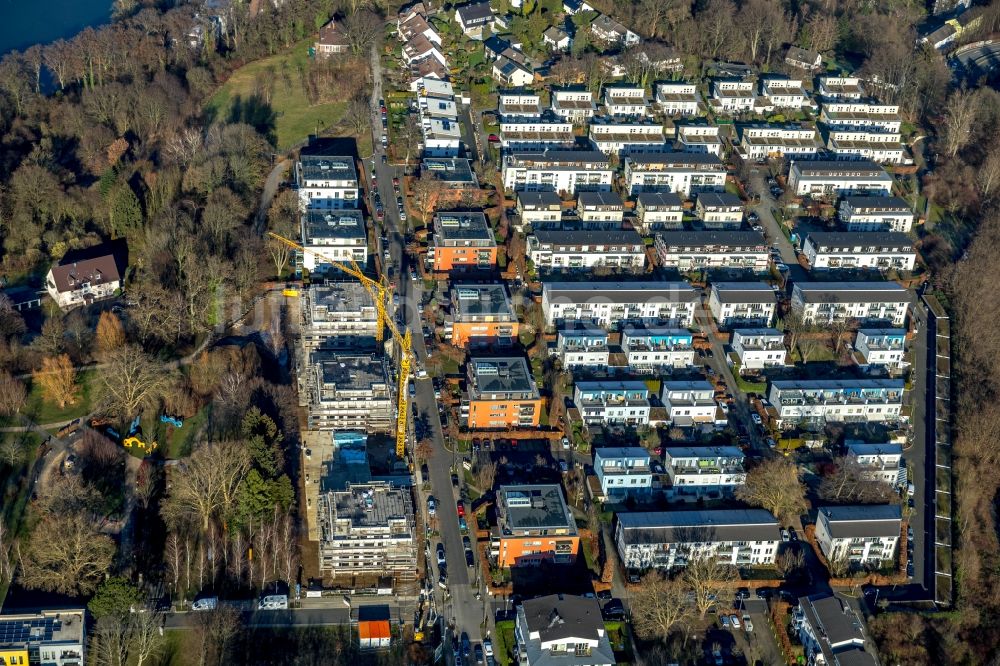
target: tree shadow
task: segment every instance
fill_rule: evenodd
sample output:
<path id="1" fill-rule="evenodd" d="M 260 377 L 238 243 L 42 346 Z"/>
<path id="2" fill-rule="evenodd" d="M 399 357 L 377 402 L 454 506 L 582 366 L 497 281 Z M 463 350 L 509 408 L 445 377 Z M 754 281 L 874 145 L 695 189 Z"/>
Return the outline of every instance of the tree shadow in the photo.
<path id="1" fill-rule="evenodd" d="M 254 94 L 245 98 L 237 94 L 232 101 L 228 112 L 227 123 L 244 123 L 253 127 L 273 145 L 276 145 L 277 138 L 276 133 L 276 122 L 278 115 L 271 105 L 258 95 Z"/>

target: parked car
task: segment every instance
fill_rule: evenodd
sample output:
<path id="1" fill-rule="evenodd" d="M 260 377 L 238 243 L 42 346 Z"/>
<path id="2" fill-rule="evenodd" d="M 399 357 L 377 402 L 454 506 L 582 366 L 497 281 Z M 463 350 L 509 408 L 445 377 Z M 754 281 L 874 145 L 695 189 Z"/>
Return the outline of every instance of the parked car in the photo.
<path id="1" fill-rule="evenodd" d="M 473 652 L 473 656 L 476 663 L 483 663 L 484 659 L 484 654 L 483 647 L 478 643 L 474 645 Z"/>
<path id="2" fill-rule="evenodd" d="M 427 502 L 428 515 L 432 516 L 436 515 L 436 500 L 432 497 L 428 497 Z"/>
<path id="3" fill-rule="evenodd" d="M 446 557 L 445 548 L 442 543 L 439 542 L 436 547 L 437 561 L 439 565 L 446 565 Z"/>
<path id="4" fill-rule="evenodd" d="M 750 598 L 750 593 L 749 588 L 745 587 L 741 587 L 736 590 L 735 598 L 739 600 L 745 600 Z"/>
<path id="5" fill-rule="evenodd" d="M 472 550 L 465 550 L 465 554 L 467 565 L 468 567 L 472 567 L 475 565 L 474 554 Z"/>
<path id="6" fill-rule="evenodd" d="M 789 542 L 790 540 L 790 535 L 787 529 L 783 528 L 780 531 L 781 535 L 781 538 L 783 542 Z"/>
<path id="7" fill-rule="evenodd" d="M 288 610 L 288 595 L 266 595 L 260 599 L 258 606 L 258 610 Z"/>
<path id="8" fill-rule="evenodd" d="M 736 614 L 730 614 L 729 618 L 733 628 L 737 629 L 741 629 L 740 620 Z"/>
<path id="9" fill-rule="evenodd" d="M 742 617 L 745 628 L 747 632 L 753 632 L 753 626 L 750 614 L 744 613 Z"/>
<path id="10" fill-rule="evenodd" d="M 486 657 L 493 657 L 494 654 L 493 647 L 491 640 L 487 638 L 483 642 L 483 649 Z"/>
<path id="11" fill-rule="evenodd" d="M 728 616 L 724 614 L 720 616 L 722 625 L 725 628 L 729 628 L 731 625 L 731 623 Z"/>
<path id="12" fill-rule="evenodd" d="M 625 618 L 625 609 L 620 599 L 611 599 L 602 607 L 602 616 L 608 620 L 620 620 Z"/>
<path id="13" fill-rule="evenodd" d="M 607 601 L 612 599 L 612 594 L 610 590 L 602 590 L 597 592 L 597 597 L 599 600 L 603 600 Z"/>
<path id="14" fill-rule="evenodd" d="M 459 479 L 458 475 L 453 473 L 452 475 L 451 473 L 451 480 L 452 484 L 455 488 L 459 486 Z"/>
<path id="15" fill-rule="evenodd" d="M 464 503 L 459 499 L 456 504 L 457 513 L 459 517 L 465 517 L 465 510 Z"/>
<path id="16" fill-rule="evenodd" d="M 191 610 L 194 611 L 202 611 L 215 610 L 218 605 L 218 597 L 213 596 L 209 597 L 204 597 L 196 600 L 192 603 Z"/>
<path id="17" fill-rule="evenodd" d="M 755 413 L 751 413 L 751 418 L 754 424 L 758 426 L 762 426 L 762 420 L 759 414 Z"/>

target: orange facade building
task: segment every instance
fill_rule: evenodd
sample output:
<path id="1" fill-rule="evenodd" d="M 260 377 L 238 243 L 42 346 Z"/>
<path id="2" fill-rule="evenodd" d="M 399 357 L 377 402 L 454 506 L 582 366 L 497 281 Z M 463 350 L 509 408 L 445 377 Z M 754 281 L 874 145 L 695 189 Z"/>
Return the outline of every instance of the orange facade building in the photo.
<path id="1" fill-rule="evenodd" d="M 524 357 L 482 358 L 472 357 L 467 364 L 467 399 L 461 404 L 461 417 L 469 429 L 496 429 L 537 427 L 540 422 L 542 399 Z"/>
<path id="2" fill-rule="evenodd" d="M 545 561 L 561 564 L 572 564 L 579 554 L 580 542 L 575 520 L 567 506 L 559 485 L 542 485 L 502 486 L 497 493 L 497 528 L 491 540 L 491 550 L 501 568 L 536 566 Z"/>
<path id="3" fill-rule="evenodd" d="M 482 212 L 448 212 L 434 215 L 434 234 L 428 249 L 428 260 L 433 271 L 442 272 L 491 269 L 496 266 L 498 248 L 494 234 Z"/>
<path id="4" fill-rule="evenodd" d="M 491 347 L 508 347 L 516 340 L 519 330 L 519 324 L 505 288 L 502 284 L 458 284 L 452 286 L 451 301 L 451 314 L 445 325 L 445 331 L 452 345 L 462 348 Z"/>

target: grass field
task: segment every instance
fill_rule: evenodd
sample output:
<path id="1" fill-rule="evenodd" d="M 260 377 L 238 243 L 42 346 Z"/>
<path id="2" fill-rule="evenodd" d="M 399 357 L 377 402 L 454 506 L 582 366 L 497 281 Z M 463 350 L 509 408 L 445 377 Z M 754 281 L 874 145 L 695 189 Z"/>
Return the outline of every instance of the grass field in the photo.
<path id="1" fill-rule="evenodd" d="M 18 535 L 23 531 L 26 514 L 26 509 L 32 486 L 28 473 L 37 453 L 38 447 L 41 441 L 39 435 L 33 433 L 0 433 L 0 444 L 9 438 L 23 438 L 21 461 L 12 467 L 4 462 L 0 463 L 0 491 L 2 495 L 0 501 L 0 521 L 9 534 Z M 2 606 L 9 586 L 0 583 L 0 606 Z"/>
<path id="2" fill-rule="evenodd" d="M 40 385 L 34 382 L 30 382 L 30 390 L 25 407 L 22 411 L 38 424 L 53 423 L 73 419 L 88 414 L 91 408 L 96 373 L 92 370 L 84 370 L 77 374 L 77 382 L 80 387 L 80 391 L 74 404 L 68 404 L 62 409 L 57 404 L 48 402 L 43 399 Z"/>
<path id="3" fill-rule="evenodd" d="M 311 104 L 304 85 L 306 68 L 310 65 L 309 49 L 313 40 L 309 38 L 298 43 L 283 53 L 248 64 L 235 71 L 206 104 L 206 109 L 221 118 L 234 117 L 234 104 L 239 101 L 243 105 L 265 86 L 270 88 L 270 110 L 273 114 L 274 135 L 278 149 L 286 150 L 313 134 L 336 125 L 342 120 L 346 107 L 347 93 L 338 94 L 336 101 L 326 99 L 317 104 Z M 266 108 L 248 114 L 265 122 Z M 243 115 L 249 113 L 244 107 Z"/>

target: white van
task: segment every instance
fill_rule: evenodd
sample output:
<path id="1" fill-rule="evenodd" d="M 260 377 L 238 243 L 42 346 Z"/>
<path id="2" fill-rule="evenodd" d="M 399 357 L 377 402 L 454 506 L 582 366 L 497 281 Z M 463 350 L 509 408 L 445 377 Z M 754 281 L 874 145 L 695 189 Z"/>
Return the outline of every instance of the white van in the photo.
<path id="1" fill-rule="evenodd" d="M 288 610 L 288 599 L 287 595 L 268 595 L 260 599 L 258 606 L 258 610 Z"/>

